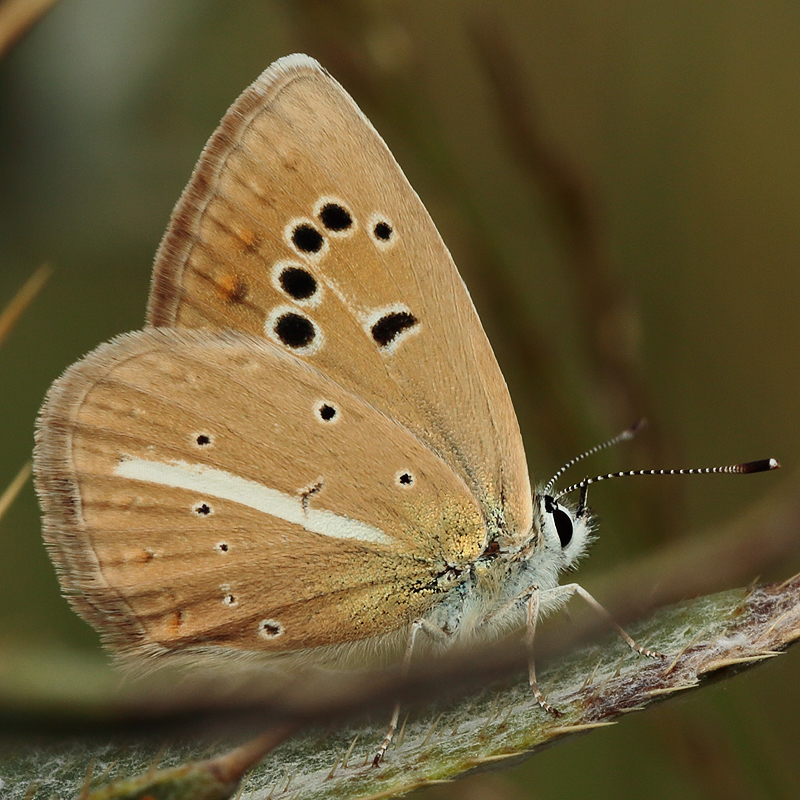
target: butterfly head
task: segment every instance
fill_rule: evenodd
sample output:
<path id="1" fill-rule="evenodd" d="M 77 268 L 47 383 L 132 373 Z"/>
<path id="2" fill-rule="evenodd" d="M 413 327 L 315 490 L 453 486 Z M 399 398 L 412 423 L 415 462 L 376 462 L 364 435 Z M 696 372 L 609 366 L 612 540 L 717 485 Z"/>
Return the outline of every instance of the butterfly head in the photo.
<path id="1" fill-rule="evenodd" d="M 593 454 L 632 438 L 646 423 L 641 420 L 616 436 L 589 449 L 570 460 L 559 469 L 546 484 L 537 491 L 534 497 L 535 521 L 527 548 L 531 550 L 535 549 L 546 554 L 546 561 L 554 564 L 558 572 L 574 568 L 587 549 L 592 540 L 593 520 L 587 505 L 588 486 L 598 478 L 587 478 L 569 488 L 556 492 L 555 487 L 561 476 L 571 467 Z M 561 499 L 575 490 L 580 490 L 579 502 L 576 509 Z"/>
<path id="2" fill-rule="evenodd" d="M 587 549 L 592 540 L 592 518 L 586 507 L 582 502 L 576 510 L 556 499 L 552 494 L 545 493 L 538 495 L 539 529 L 544 550 L 559 564 L 559 571 L 574 568 Z"/>
<path id="3" fill-rule="evenodd" d="M 542 589 L 557 585 L 559 572 L 575 568 L 593 540 L 593 518 L 588 508 L 582 500 L 576 509 L 555 495 L 540 489 L 534 496 L 534 515 L 532 527 L 523 538 L 492 538 L 471 569 L 479 581 L 504 584 L 499 594 L 513 596 L 532 581 Z"/>
<path id="4" fill-rule="evenodd" d="M 493 636 L 511 632 L 525 625 L 526 601 L 533 586 L 545 592 L 557 586 L 559 573 L 575 567 L 591 541 L 591 516 L 584 503 L 577 510 L 541 489 L 534 496 L 533 524 L 527 534 L 520 538 L 502 537 L 492 538 L 469 570 L 470 579 L 437 613 L 436 624 L 467 639 L 475 635 Z"/>

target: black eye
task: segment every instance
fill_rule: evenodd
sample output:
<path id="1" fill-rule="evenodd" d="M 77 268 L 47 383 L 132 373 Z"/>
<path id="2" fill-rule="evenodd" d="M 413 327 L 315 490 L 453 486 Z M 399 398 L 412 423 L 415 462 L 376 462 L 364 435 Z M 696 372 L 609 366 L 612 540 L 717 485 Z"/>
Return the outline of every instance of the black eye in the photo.
<path id="1" fill-rule="evenodd" d="M 552 515 L 553 519 L 559 538 L 562 549 L 568 546 L 571 541 L 573 534 L 573 525 L 571 517 L 565 511 L 560 508 L 555 500 L 549 496 L 545 496 L 545 511 Z"/>
<path id="2" fill-rule="evenodd" d="M 560 509 L 556 508 L 553 513 L 553 518 L 562 548 L 565 548 L 571 541 L 573 533 L 573 526 L 571 518 L 567 513 Z"/>

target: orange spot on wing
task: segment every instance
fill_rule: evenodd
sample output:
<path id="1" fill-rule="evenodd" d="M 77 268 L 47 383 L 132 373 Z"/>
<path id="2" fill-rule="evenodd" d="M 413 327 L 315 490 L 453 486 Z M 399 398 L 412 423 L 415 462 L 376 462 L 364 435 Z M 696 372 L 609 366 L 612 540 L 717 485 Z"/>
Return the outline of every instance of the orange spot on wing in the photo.
<path id="1" fill-rule="evenodd" d="M 258 237 L 255 232 L 247 229 L 238 229 L 237 235 L 243 246 L 243 249 L 247 251 L 252 251 L 256 249 L 258 242 Z"/>
<path id="2" fill-rule="evenodd" d="M 219 291 L 227 302 L 232 303 L 240 303 L 244 301 L 248 293 L 248 286 L 245 280 L 239 276 L 234 274 L 228 274 L 220 277 L 217 281 L 217 286 Z"/>

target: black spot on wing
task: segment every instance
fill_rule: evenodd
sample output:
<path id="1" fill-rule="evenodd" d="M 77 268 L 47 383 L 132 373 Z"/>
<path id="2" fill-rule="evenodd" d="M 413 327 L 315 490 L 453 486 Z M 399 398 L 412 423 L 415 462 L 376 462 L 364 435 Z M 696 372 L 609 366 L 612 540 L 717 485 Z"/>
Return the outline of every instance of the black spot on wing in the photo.
<path id="1" fill-rule="evenodd" d="M 417 318 L 411 313 L 404 311 L 399 311 L 386 314 L 373 324 L 371 331 L 372 337 L 379 346 L 384 347 L 389 345 L 401 334 L 405 331 L 415 326 L 418 322 Z"/>
<path id="2" fill-rule="evenodd" d="M 318 288 L 317 282 L 313 275 L 305 269 L 298 267 L 287 267 L 280 272 L 279 281 L 282 289 L 292 298 L 298 300 L 303 300 L 312 297 L 316 292 Z"/>
<path id="3" fill-rule="evenodd" d="M 308 318 L 293 312 L 287 312 L 278 317 L 274 324 L 274 331 L 279 340 L 287 346 L 295 349 L 305 347 L 312 343 L 316 336 L 316 331 L 313 323 Z"/>
<path id="4" fill-rule="evenodd" d="M 387 242 L 392 238 L 393 230 L 390 224 L 384 221 L 379 221 L 374 225 L 373 232 L 374 236 L 380 241 Z"/>
<path id="5" fill-rule="evenodd" d="M 322 208 L 319 215 L 324 226 L 329 230 L 340 232 L 349 229 L 353 223 L 352 215 L 343 207 L 337 203 L 327 203 Z"/>
<path id="6" fill-rule="evenodd" d="M 336 417 L 337 413 L 336 408 L 328 404 L 322 404 L 318 410 L 319 415 L 322 420 L 328 422 L 332 421 Z"/>
<path id="7" fill-rule="evenodd" d="M 292 242 L 298 250 L 304 253 L 314 254 L 319 252 L 322 248 L 324 244 L 324 239 L 321 233 L 314 227 L 307 223 L 301 223 L 294 228 L 291 235 Z"/>

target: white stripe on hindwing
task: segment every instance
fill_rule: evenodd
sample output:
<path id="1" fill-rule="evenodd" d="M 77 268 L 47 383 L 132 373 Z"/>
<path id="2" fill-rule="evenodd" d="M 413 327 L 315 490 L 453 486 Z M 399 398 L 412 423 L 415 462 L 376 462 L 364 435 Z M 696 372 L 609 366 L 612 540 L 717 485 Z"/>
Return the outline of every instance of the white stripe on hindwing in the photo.
<path id="1" fill-rule="evenodd" d="M 339 539 L 353 539 L 380 544 L 392 544 L 393 540 L 377 527 L 327 510 L 304 508 L 301 495 L 291 495 L 226 471 L 203 465 L 179 461 L 167 463 L 137 458 L 122 458 L 113 471 L 117 476 L 174 488 L 184 489 L 220 499 L 232 501 L 291 523 L 296 524 L 308 531 Z"/>

